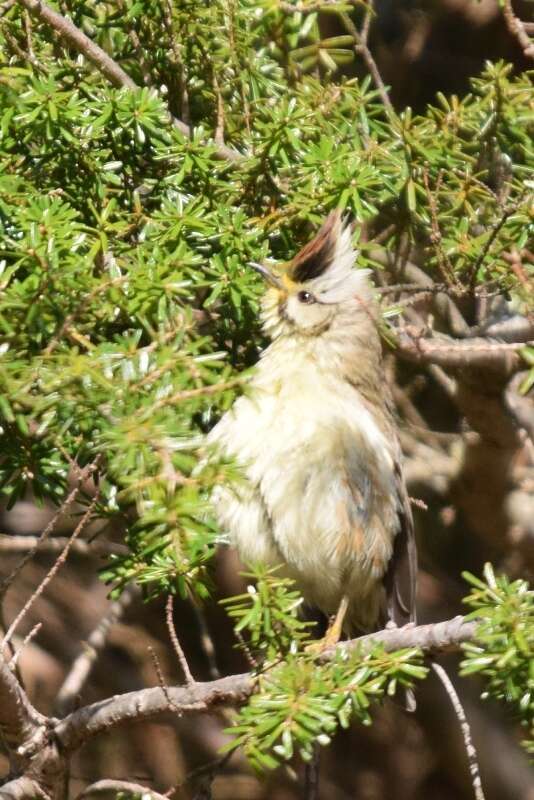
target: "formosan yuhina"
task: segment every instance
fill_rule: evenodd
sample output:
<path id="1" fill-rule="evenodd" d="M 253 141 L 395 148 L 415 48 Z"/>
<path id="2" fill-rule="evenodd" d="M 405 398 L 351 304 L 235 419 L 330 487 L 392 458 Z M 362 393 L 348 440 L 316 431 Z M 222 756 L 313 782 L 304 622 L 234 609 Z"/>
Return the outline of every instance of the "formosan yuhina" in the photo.
<path id="1" fill-rule="evenodd" d="M 350 227 L 344 224 L 339 211 L 330 214 L 315 237 L 288 264 L 274 271 L 258 266 L 269 284 L 262 305 L 263 326 L 272 343 L 264 350 L 246 395 L 240 396 L 209 434 L 209 440 L 223 455 L 233 457 L 243 468 L 246 480 L 238 485 L 216 487 L 212 500 L 219 523 L 246 564 L 282 565 L 282 572 L 294 579 L 305 600 L 333 619 L 324 646 L 336 643 L 343 628 L 348 634 L 372 630 L 389 619 L 399 626 L 415 621 L 415 586 L 416 558 L 411 511 L 403 479 L 400 446 L 383 368 L 377 321 L 378 313 L 366 270 L 356 269 Z"/>

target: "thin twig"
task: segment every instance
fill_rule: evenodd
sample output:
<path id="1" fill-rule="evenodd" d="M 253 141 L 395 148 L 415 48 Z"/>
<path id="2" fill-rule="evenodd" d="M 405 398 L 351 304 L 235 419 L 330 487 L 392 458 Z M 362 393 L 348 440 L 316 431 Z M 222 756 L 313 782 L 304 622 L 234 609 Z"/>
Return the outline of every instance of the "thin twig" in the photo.
<path id="1" fill-rule="evenodd" d="M 504 210 L 498 221 L 492 227 L 491 232 L 480 254 L 472 268 L 469 280 L 471 291 L 474 291 L 476 286 L 476 280 L 478 271 L 491 248 L 499 232 L 507 220 L 518 208 L 518 204 L 515 204 Z"/>
<path id="2" fill-rule="evenodd" d="M 224 135 L 225 121 L 224 104 L 215 69 L 213 71 L 213 87 L 217 102 L 216 128 L 215 126 L 214 139 L 217 144 L 224 144 Z"/>
<path id="3" fill-rule="evenodd" d="M 54 536 L 44 541 L 35 536 L 0 534 L 0 553 L 13 553 L 31 551 L 32 555 L 36 552 L 55 553 L 63 550 L 68 541 L 68 537 Z M 112 555 L 124 556 L 129 552 L 127 547 L 123 545 L 99 540 L 89 542 L 84 539 L 74 541 L 71 545 L 71 551 L 76 554 L 93 557 L 104 557 Z"/>
<path id="4" fill-rule="evenodd" d="M 145 86 L 150 86 L 152 82 L 150 74 L 150 68 L 147 60 L 137 32 L 127 19 L 127 8 L 124 0 L 116 0 L 118 6 L 125 18 L 126 22 L 126 28 L 128 37 L 133 47 L 135 55 L 139 63 L 140 70 L 143 77 L 143 82 Z"/>
<path id="5" fill-rule="evenodd" d="M 509 32 L 516 38 L 526 58 L 534 59 L 534 44 L 529 37 L 525 25 L 514 13 L 511 0 L 504 0 L 501 7 L 504 19 Z"/>
<path id="6" fill-rule="evenodd" d="M 169 594 L 167 598 L 166 607 L 166 621 L 170 639 L 184 675 L 185 679 L 186 685 L 190 686 L 195 684 L 195 680 L 191 672 L 183 650 L 179 642 L 173 620 L 173 603 L 174 599 L 172 594 Z"/>
<path id="7" fill-rule="evenodd" d="M 64 548 L 52 567 L 30 597 L 12 623 L 5 635 L 0 647 L 1 649 L 10 640 L 14 632 L 30 608 L 53 578 L 61 566 L 65 563 L 72 544 L 82 531 L 91 518 L 99 494 L 98 491 L 72 534 L 68 539 Z"/>
<path id="8" fill-rule="evenodd" d="M 171 710 L 181 717 L 184 711 L 201 710 L 205 710 L 205 703 L 201 701 L 179 706 L 173 701 L 170 692 L 170 688 L 166 685 L 161 667 L 157 656 L 152 646 L 148 646 L 148 650 L 150 654 L 157 676 L 159 685 L 167 702 L 167 706 L 166 710 Z"/>
<path id="9" fill-rule="evenodd" d="M 173 8 L 171 0 L 163 0 L 162 7 L 163 22 L 170 40 L 171 56 L 170 60 L 176 67 L 179 74 L 180 110 L 181 116 L 185 124 L 190 125 L 190 110 L 186 68 L 182 56 L 182 46 L 176 42 L 173 23 Z"/>
<path id="10" fill-rule="evenodd" d="M 133 600 L 139 596 L 140 590 L 136 585 L 130 584 L 124 590 L 118 599 L 112 602 L 108 612 L 91 633 L 83 645 L 83 649 L 73 662 L 58 692 L 56 703 L 59 713 L 63 715 L 72 709 L 72 703 L 82 690 L 98 657 L 105 646 L 110 629 L 123 615 Z"/>
<path id="11" fill-rule="evenodd" d="M 450 700 L 455 713 L 459 722 L 467 756 L 473 789 L 476 800 L 485 800 L 480 775 L 480 771 L 475 747 L 473 743 L 469 724 L 466 717 L 465 712 L 455 688 L 443 667 L 433 661 L 431 665 L 445 689 Z"/>
<path id="12" fill-rule="evenodd" d="M 172 797 L 177 791 L 185 786 L 192 781 L 207 774 L 211 780 L 213 775 L 221 769 L 227 764 L 234 754 L 234 751 L 230 751 L 223 756 L 213 760 L 192 770 L 177 784 L 171 787 L 164 793 L 166 798 Z"/>
<path id="13" fill-rule="evenodd" d="M 438 194 L 442 178 L 442 173 L 439 175 L 436 188 L 435 193 L 430 190 L 428 170 L 425 166 L 423 173 L 423 179 L 429 207 L 431 220 L 431 231 L 430 240 L 434 247 L 439 268 L 445 281 L 449 287 L 458 286 L 458 282 L 449 259 L 442 246 L 442 236 L 438 216 L 438 212 L 436 200 L 436 194 Z"/>
<path id="14" fill-rule="evenodd" d="M 356 53 L 361 55 L 366 65 L 380 97 L 385 110 L 389 118 L 395 118 L 395 111 L 388 94 L 387 90 L 371 52 L 367 44 L 367 39 L 362 37 L 348 14 L 342 11 L 339 16 L 345 28 L 354 39 L 354 43 L 353 47 Z"/>
<path id="15" fill-rule="evenodd" d="M 27 645 L 38 633 L 42 626 L 42 622 L 38 622 L 30 631 L 24 639 L 20 646 L 15 653 L 9 663 L 9 667 L 14 670 L 21 654 Z"/>
<path id="16" fill-rule="evenodd" d="M 184 400 L 202 396 L 208 396 L 237 387 L 243 383 L 243 377 L 241 376 L 230 380 L 192 389 L 179 391 L 174 394 L 160 399 L 151 405 L 148 413 L 152 415 L 154 411 L 170 405 L 172 406 Z M 140 409 L 140 413 L 146 413 L 146 410 Z"/>
<path id="17" fill-rule="evenodd" d="M 83 483 L 97 467 L 97 462 L 95 461 L 88 465 L 80 472 L 77 484 L 56 512 L 39 536 L 34 540 L 34 544 L 15 567 L 10 574 L 3 579 L 0 583 L 0 601 L 17 576 L 28 562 L 35 554 L 39 548 L 48 538 L 54 529 L 57 522 L 61 515 L 65 514 L 76 498 L 81 488 Z"/>
<path id="18" fill-rule="evenodd" d="M 311 761 L 305 765 L 304 796 L 304 800 L 319 800 L 319 785 L 320 763 L 320 745 L 316 742 L 313 747 L 313 753 Z"/>

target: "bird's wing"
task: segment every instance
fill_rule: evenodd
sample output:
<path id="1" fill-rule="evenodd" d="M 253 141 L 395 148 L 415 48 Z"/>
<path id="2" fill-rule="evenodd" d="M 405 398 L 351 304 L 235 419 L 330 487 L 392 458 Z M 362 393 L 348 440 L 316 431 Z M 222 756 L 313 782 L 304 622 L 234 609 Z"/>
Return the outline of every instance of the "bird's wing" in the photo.
<path id="1" fill-rule="evenodd" d="M 399 529 L 394 541 L 393 552 L 384 580 L 387 599 L 387 610 L 388 618 L 400 627 L 410 622 L 416 622 L 416 590 L 417 556 L 413 520 L 409 499 L 404 481 L 400 460 L 395 462 L 395 480 L 398 504 Z"/>

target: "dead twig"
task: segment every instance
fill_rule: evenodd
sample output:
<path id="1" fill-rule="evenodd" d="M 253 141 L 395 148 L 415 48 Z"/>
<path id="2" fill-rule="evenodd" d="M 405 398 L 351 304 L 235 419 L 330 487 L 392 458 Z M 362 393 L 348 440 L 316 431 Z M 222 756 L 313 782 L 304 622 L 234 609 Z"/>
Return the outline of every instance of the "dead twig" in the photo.
<path id="1" fill-rule="evenodd" d="M 210 678 L 213 680 L 220 678 L 220 673 L 217 664 L 216 653 L 212 638 L 209 631 L 205 617 L 201 609 L 194 603 L 191 604 L 195 615 L 199 633 L 200 644 L 208 665 Z"/>
<path id="2" fill-rule="evenodd" d="M 460 725 L 466 751 L 473 789 L 476 800 L 485 800 L 480 776 L 480 772 L 476 750 L 472 740 L 470 727 L 461 702 L 453 684 L 443 667 L 433 661 L 432 667 L 446 691 Z"/>
<path id="3" fill-rule="evenodd" d="M 122 617 L 129 606 L 141 593 L 136 585 L 132 584 L 126 587 L 118 599 L 112 602 L 108 612 L 91 633 L 86 642 L 82 643 L 83 650 L 74 661 L 58 692 L 56 704 L 59 713 L 63 715 L 71 710 L 73 702 L 82 690 L 98 657 L 106 645 L 108 634 L 112 626 Z"/>
<path id="4" fill-rule="evenodd" d="M 9 642 L 14 632 L 31 607 L 44 590 L 67 559 L 71 546 L 74 541 L 80 534 L 91 518 L 99 495 L 98 492 L 91 502 L 88 508 L 68 540 L 60 555 L 56 560 L 51 568 L 27 601 L 8 629 L 0 646 L 1 649 Z"/>
<path id="5" fill-rule="evenodd" d="M 518 18 L 514 13 L 511 0 L 503 0 L 501 7 L 505 23 L 509 31 L 516 39 L 526 58 L 534 59 L 534 44 L 528 35 L 527 28 L 530 32 L 531 28 L 530 23 L 525 23 Z"/>
<path id="6" fill-rule="evenodd" d="M 187 686 L 195 685 L 195 680 L 191 672 L 183 650 L 179 642 L 173 620 L 173 595 L 169 594 L 167 598 L 166 607 L 166 622 L 170 639 L 184 675 L 185 681 Z"/>
<path id="7" fill-rule="evenodd" d="M 20 535 L 0 534 L 0 553 L 13 553 L 29 551 L 32 557 L 36 552 L 55 553 L 63 550 L 68 541 L 68 537 L 54 536 L 46 540 L 41 540 L 40 537 Z M 71 551 L 77 554 L 92 557 L 108 557 L 112 555 L 125 556 L 128 552 L 128 548 L 124 545 L 96 540 L 91 542 L 83 539 L 72 542 Z"/>
<path id="8" fill-rule="evenodd" d="M 50 521 L 43 530 L 38 538 L 33 538 L 34 544 L 28 551 L 8 576 L 5 577 L 0 583 L 0 602 L 3 597 L 10 586 L 24 567 L 48 538 L 54 529 L 60 516 L 65 514 L 75 500 L 84 482 L 97 467 L 97 462 L 94 461 L 83 469 L 79 474 L 77 484 L 58 509 Z M 26 539 L 30 537 L 20 537 Z"/>
<path id="9" fill-rule="evenodd" d="M 369 25 L 370 23 L 364 20 L 363 35 L 358 31 L 354 23 L 350 17 L 346 12 L 340 12 L 339 17 L 344 27 L 354 40 L 353 48 L 356 54 L 361 55 L 377 90 L 387 115 L 390 119 L 396 116 L 395 111 L 375 61 L 367 43 Z"/>
<path id="10" fill-rule="evenodd" d="M 9 663 L 9 667 L 14 670 L 16 667 L 20 656 L 24 649 L 27 645 L 38 633 L 42 626 L 42 622 L 38 622 L 30 631 L 24 639 L 22 643 L 15 653 L 11 659 Z"/>

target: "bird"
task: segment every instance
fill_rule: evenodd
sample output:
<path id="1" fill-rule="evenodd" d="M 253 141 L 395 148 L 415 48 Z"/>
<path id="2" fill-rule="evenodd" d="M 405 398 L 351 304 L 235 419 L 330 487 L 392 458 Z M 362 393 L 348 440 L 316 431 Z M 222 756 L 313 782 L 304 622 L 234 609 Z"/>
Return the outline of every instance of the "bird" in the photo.
<path id="1" fill-rule="evenodd" d="M 246 393 L 240 396 L 209 433 L 208 440 L 215 451 L 242 466 L 243 480 L 234 485 L 218 485 L 211 498 L 218 522 L 245 564 L 277 567 L 294 581 L 307 604 L 319 609 L 331 621 L 322 645 L 329 648 L 344 635 L 369 632 L 384 624 L 400 626 L 415 622 L 416 551 L 412 515 L 403 476 L 401 450 L 391 397 L 384 374 L 378 324 L 379 314 L 367 270 L 356 267 L 351 226 L 345 222 L 339 209 L 330 213 L 317 233 L 290 261 L 275 268 L 255 264 L 268 286 L 261 303 L 262 328 L 271 342 L 262 353 Z"/>

